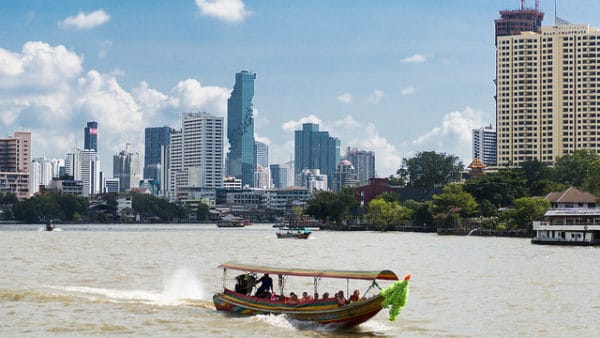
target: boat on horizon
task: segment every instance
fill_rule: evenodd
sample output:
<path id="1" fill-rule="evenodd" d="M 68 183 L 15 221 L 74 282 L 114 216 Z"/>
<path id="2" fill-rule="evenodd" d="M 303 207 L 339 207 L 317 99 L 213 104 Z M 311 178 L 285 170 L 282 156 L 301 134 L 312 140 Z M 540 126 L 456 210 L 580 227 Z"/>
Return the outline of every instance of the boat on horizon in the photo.
<path id="1" fill-rule="evenodd" d="M 258 266 L 235 263 L 225 263 L 218 266 L 224 270 L 224 291 L 213 295 L 213 301 L 217 310 L 232 313 L 246 315 L 269 314 L 281 314 L 297 320 L 325 324 L 331 324 L 341 327 L 349 327 L 361 324 L 374 316 L 384 308 L 390 307 L 390 320 L 394 321 L 400 310 L 406 303 L 410 275 L 406 276 L 403 281 L 399 281 L 395 273 L 389 270 L 373 271 L 354 271 L 295 269 Z M 368 295 L 371 290 L 376 291 L 371 295 L 357 300 L 348 304 L 341 305 L 339 299 L 331 297 L 314 299 L 298 300 L 284 296 L 285 283 L 290 276 L 314 278 L 314 295 L 318 296 L 318 282 L 323 278 L 346 279 L 348 285 L 350 280 L 362 280 L 372 282 L 364 294 Z M 277 276 L 278 290 L 260 297 L 252 294 L 258 272 L 269 275 Z M 234 290 L 227 288 L 227 270 L 239 271 L 243 273 L 235 277 L 236 283 Z M 377 280 L 397 281 L 384 290 L 379 287 Z"/>
<path id="2" fill-rule="evenodd" d="M 312 232 L 309 228 L 296 228 L 284 227 L 280 227 L 276 232 L 277 239 L 278 238 L 288 238 L 307 239 Z"/>

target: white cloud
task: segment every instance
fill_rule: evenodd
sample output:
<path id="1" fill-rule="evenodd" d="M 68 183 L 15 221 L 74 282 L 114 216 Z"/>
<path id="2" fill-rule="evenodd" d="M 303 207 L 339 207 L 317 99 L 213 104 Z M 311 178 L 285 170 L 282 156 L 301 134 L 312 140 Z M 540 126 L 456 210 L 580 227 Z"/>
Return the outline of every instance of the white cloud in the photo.
<path id="1" fill-rule="evenodd" d="M 415 88 L 413 86 L 409 86 L 409 87 L 404 88 L 401 90 L 401 94 L 404 95 L 410 95 L 414 93 L 415 92 Z"/>
<path id="2" fill-rule="evenodd" d="M 311 114 L 311 115 L 302 118 L 298 120 L 291 120 L 284 123 L 283 124 L 281 128 L 285 131 L 291 132 L 302 129 L 302 124 L 306 123 L 310 123 L 321 124 L 321 119 L 320 119 L 316 116 Z"/>
<path id="3" fill-rule="evenodd" d="M 241 22 L 251 13 L 245 9 L 245 5 L 242 0 L 196 0 L 196 5 L 200 8 L 202 15 L 210 16 L 229 22 Z"/>
<path id="4" fill-rule="evenodd" d="M 173 102 L 177 108 L 183 111 L 197 111 L 199 107 L 203 107 L 209 114 L 225 116 L 227 109 L 227 100 L 230 95 L 230 89 L 216 86 L 202 86 L 199 81 L 192 79 L 187 79 L 178 83 L 171 92 L 173 97 Z"/>
<path id="5" fill-rule="evenodd" d="M 404 58 L 400 61 L 403 63 L 422 63 L 427 62 L 427 58 L 426 55 L 422 54 L 414 54 L 414 55 Z"/>
<path id="6" fill-rule="evenodd" d="M 371 103 L 376 104 L 380 103 L 384 96 L 384 92 L 381 90 L 377 89 L 376 88 L 368 99 L 368 102 Z"/>
<path id="7" fill-rule="evenodd" d="M 0 49 L 0 89 L 8 89 L 13 90 L 27 88 L 39 90 L 45 90 L 56 91 L 58 87 L 63 86 L 65 82 L 73 79 L 81 72 L 83 59 L 73 52 L 67 50 L 64 46 L 60 45 L 54 47 L 42 42 L 30 42 L 25 43 L 20 53 L 16 53 Z"/>
<path id="8" fill-rule="evenodd" d="M 412 146 L 420 151 L 427 150 L 432 150 L 452 154 L 459 157 L 466 164 L 470 163 L 472 155 L 472 129 L 479 128 L 490 123 L 484 121 L 484 114 L 467 106 L 463 111 L 455 111 L 446 114 L 440 126 L 435 127 L 423 135 L 412 141 Z"/>
<path id="9" fill-rule="evenodd" d="M 212 86 L 202 86 L 199 81 L 192 79 L 179 82 L 169 93 L 163 93 L 142 82 L 132 91 L 123 90 L 117 78 L 122 72 L 101 73 L 93 69 L 82 74 L 82 58 L 61 46 L 53 46 L 40 42 L 26 42 L 20 53 L 0 49 L 0 125 L 1 130 L 28 130 L 32 132 L 33 157 L 41 156 L 61 158 L 74 147 L 83 147 L 82 133 L 86 122 L 94 120 L 99 123 L 99 146 L 100 158 L 107 175 L 111 175 L 112 155 L 125 147 L 126 142 L 132 144 L 133 148 L 143 152 L 144 127 L 165 125 L 165 121 L 174 128 L 180 127 L 181 112 L 204 111 L 216 115 L 224 116 L 230 89 Z"/>
<path id="10" fill-rule="evenodd" d="M 345 93 L 336 97 L 337 100 L 343 103 L 348 104 L 352 102 L 352 95 L 349 93 Z"/>
<path id="11" fill-rule="evenodd" d="M 112 46 L 112 41 L 108 40 L 104 40 L 100 45 L 100 47 L 98 53 L 98 57 L 101 58 L 105 58 L 108 54 L 111 44 Z"/>
<path id="12" fill-rule="evenodd" d="M 68 17 L 59 23 L 59 27 L 67 29 L 71 28 L 76 29 L 90 29 L 101 25 L 109 21 L 111 18 L 104 10 L 100 9 L 89 13 L 79 12 L 76 16 L 72 16 Z"/>

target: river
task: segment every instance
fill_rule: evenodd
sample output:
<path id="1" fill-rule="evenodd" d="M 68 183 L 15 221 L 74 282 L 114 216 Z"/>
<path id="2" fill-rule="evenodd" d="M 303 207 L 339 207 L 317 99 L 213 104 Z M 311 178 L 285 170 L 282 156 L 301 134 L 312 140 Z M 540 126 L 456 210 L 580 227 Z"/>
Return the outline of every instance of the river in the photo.
<path id="1" fill-rule="evenodd" d="M 315 231 L 308 240 L 277 239 L 271 225 L 262 224 L 239 228 L 217 228 L 214 224 L 140 225 L 58 225 L 58 231 L 50 232 L 41 231 L 41 225 L 0 225 L 0 337 L 24 336 L 47 337 L 83 336 L 222 337 L 343 337 L 352 336 L 427 337 L 438 336 L 593 337 L 600 333 L 600 247 L 564 247 L 531 245 L 528 239 L 466 236 L 461 237 L 399 232 L 341 232 Z M 389 322 L 385 310 L 369 321 L 351 330 L 339 331 L 327 326 L 294 322 L 280 316 L 233 317 L 214 310 L 211 296 L 222 289 L 223 273 L 218 264 L 229 261 L 278 266 L 356 270 L 391 269 L 399 275 L 412 274 L 408 303 L 395 322 Z M 290 278 L 289 290 L 312 292 L 312 278 Z M 319 292 L 333 292 L 346 287 L 346 281 L 322 281 Z M 355 286 L 365 291 L 363 283 Z"/>

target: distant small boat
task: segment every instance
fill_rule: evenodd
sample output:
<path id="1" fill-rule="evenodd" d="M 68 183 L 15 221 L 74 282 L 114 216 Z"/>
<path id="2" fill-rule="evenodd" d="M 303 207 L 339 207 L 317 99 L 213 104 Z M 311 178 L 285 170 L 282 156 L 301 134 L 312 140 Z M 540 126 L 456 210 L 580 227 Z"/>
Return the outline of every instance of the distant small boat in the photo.
<path id="1" fill-rule="evenodd" d="M 45 231 L 53 231 L 55 229 L 55 225 L 51 222 L 46 222 L 45 229 Z"/>
<path id="2" fill-rule="evenodd" d="M 307 239 L 312 232 L 310 229 L 306 228 L 295 228 L 281 227 L 276 233 L 277 238 L 290 238 Z"/>
<path id="3" fill-rule="evenodd" d="M 225 216 L 222 219 L 217 222 L 217 226 L 220 227 L 243 227 L 247 225 L 244 219 L 229 214 Z"/>

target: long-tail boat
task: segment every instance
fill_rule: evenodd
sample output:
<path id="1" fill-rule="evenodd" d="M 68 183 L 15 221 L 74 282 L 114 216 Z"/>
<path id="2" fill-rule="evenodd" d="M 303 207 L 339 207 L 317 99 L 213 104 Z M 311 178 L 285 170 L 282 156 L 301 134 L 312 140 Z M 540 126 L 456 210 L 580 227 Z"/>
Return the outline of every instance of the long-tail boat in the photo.
<path id="1" fill-rule="evenodd" d="M 395 321 L 399 311 L 406 303 L 410 275 L 406 276 L 403 281 L 399 281 L 395 273 L 389 270 L 375 271 L 354 271 L 298 269 L 278 268 L 232 263 L 225 263 L 218 266 L 224 270 L 223 285 L 224 291 L 213 296 L 213 301 L 217 310 L 246 315 L 267 314 L 284 314 L 293 319 L 324 324 L 335 324 L 341 327 L 348 327 L 360 324 L 370 319 L 384 308 L 390 307 L 390 320 Z M 347 286 L 350 280 L 369 280 L 371 284 L 365 294 L 378 287 L 381 291 L 373 295 L 342 306 L 336 298 L 322 298 L 305 301 L 295 301 L 284 297 L 285 280 L 290 276 L 314 278 L 315 295 L 318 295 L 318 283 L 323 278 L 347 279 Z M 256 281 L 257 273 L 270 274 L 277 277 L 279 290 L 279 295 L 261 295 L 261 297 L 251 294 Z M 226 285 L 228 269 L 243 272 L 235 278 L 237 282 L 234 289 L 228 289 Z M 382 290 L 376 280 L 383 280 L 398 281 L 389 287 Z"/>

